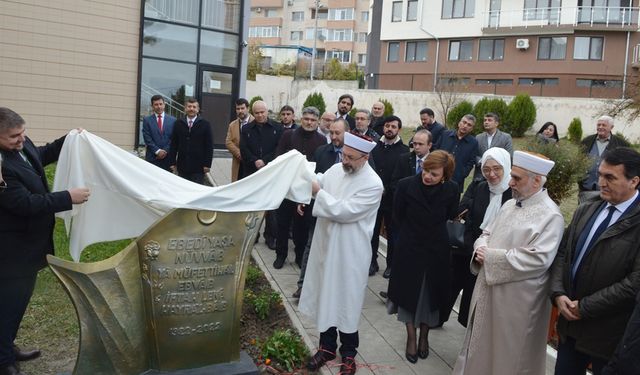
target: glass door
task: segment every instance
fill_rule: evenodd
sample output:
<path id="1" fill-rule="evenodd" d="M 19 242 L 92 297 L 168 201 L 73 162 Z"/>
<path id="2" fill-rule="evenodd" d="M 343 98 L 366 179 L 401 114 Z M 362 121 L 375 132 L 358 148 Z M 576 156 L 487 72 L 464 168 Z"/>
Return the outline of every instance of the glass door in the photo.
<path id="1" fill-rule="evenodd" d="M 234 99 L 237 95 L 237 78 L 233 69 L 225 69 L 225 68 L 201 66 L 199 75 L 200 79 L 199 85 L 201 114 L 212 126 L 212 130 L 215 148 L 224 148 L 225 139 L 227 131 L 228 125 L 234 117 Z"/>

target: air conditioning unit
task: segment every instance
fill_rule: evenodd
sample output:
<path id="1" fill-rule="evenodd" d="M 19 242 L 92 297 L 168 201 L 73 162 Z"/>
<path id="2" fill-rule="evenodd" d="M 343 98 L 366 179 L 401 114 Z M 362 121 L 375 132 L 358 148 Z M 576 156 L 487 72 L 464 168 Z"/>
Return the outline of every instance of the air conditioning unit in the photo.
<path id="1" fill-rule="evenodd" d="M 518 49 L 525 50 L 529 48 L 529 39 L 517 39 L 516 42 L 516 46 Z"/>
<path id="2" fill-rule="evenodd" d="M 262 8 L 260 7 L 258 7 L 254 10 L 258 13 L 261 13 L 262 12 Z"/>

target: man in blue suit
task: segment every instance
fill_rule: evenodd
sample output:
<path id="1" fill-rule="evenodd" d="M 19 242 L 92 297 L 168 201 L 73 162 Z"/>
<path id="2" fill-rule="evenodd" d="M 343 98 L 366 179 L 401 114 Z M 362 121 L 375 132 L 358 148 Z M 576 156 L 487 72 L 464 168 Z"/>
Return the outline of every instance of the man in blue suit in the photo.
<path id="1" fill-rule="evenodd" d="M 151 99 L 151 103 L 153 110 L 153 114 L 144 118 L 142 131 L 144 140 L 146 147 L 146 152 L 145 159 L 149 162 L 165 170 L 169 170 L 169 162 L 168 153 L 170 149 L 171 138 L 176 118 L 164 113 L 165 103 L 162 95 L 154 95 Z"/>

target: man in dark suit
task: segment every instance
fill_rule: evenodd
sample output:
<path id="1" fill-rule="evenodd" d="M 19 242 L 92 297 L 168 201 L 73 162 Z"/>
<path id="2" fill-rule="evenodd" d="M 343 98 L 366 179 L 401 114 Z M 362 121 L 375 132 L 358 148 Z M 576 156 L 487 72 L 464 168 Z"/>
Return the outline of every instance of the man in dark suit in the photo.
<path id="1" fill-rule="evenodd" d="M 640 196 L 638 192 L 640 181 L 640 153 L 630 148 L 622 147 L 604 153 L 598 171 L 599 199 L 589 200 L 577 208 L 561 242 L 557 255 L 551 267 L 551 300 L 561 313 L 557 325 L 560 338 L 555 374 L 571 374 L 584 373 L 590 362 L 594 373 L 598 375 L 613 353 L 622 337 L 634 307 L 634 300 L 640 289 Z"/>
<path id="2" fill-rule="evenodd" d="M 76 188 L 66 191 L 50 192 L 43 167 L 57 160 L 63 144 L 65 137 L 60 138 L 44 146 L 36 147 L 25 134 L 25 122 L 20 115 L 7 108 L 0 108 L 0 147 L 2 178 L 6 183 L 6 188 L 0 189 L 0 243 L 2 247 L 0 257 L 0 375 L 22 375 L 16 363 L 37 358 L 40 354 L 39 350 L 21 351 L 13 344 L 34 288 L 38 271 L 46 266 L 46 254 L 53 254 L 53 230 L 55 222 L 54 213 L 72 209 L 72 204 L 82 204 L 88 200 L 90 193 L 87 188 Z"/>
<path id="3" fill-rule="evenodd" d="M 204 174 L 209 172 L 212 163 L 213 155 L 213 139 L 211 127 L 208 121 L 198 115 L 199 111 L 199 102 L 191 97 L 185 104 L 186 117 L 176 121 L 172 135 L 170 151 L 170 167 L 172 171 L 177 171 L 178 175 L 186 179 L 200 184 L 204 184 Z"/>
<path id="4" fill-rule="evenodd" d="M 381 101 L 377 101 L 372 105 L 370 127 L 378 134 L 382 134 L 384 130 L 384 117 L 385 105 Z"/>
<path id="5" fill-rule="evenodd" d="M 630 147 L 629 143 L 625 140 L 613 134 L 612 130 L 614 126 L 614 119 L 606 115 L 600 117 L 597 121 L 597 130 L 596 134 L 591 135 L 582 140 L 581 144 L 583 152 L 592 158 L 592 163 L 584 179 L 578 183 L 579 191 L 579 204 L 598 196 L 599 196 L 598 177 L 597 172 L 598 166 L 605 151 L 610 151 L 619 147 Z"/>
<path id="6" fill-rule="evenodd" d="M 464 182 L 475 164 L 478 151 L 478 143 L 475 137 L 471 134 L 476 121 L 475 116 L 468 114 L 463 116 L 458 124 L 457 130 L 445 130 L 438 143 L 432 148 L 446 151 L 452 154 L 455 160 L 455 168 L 452 180 L 458 184 L 460 191 L 464 191 Z"/>
<path id="7" fill-rule="evenodd" d="M 483 180 L 484 178 L 481 171 L 481 166 L 480 162 L 483 155 L 489 148 L 498 147 L 505 149 L 507 151 L 513 156 L 512 138 L 510 134 L 503 132 L 498 129 L 500 122 L 499 116 L 491 112 L 485 114 L 484 118 L 483 125 L 485 131 L 475 136 L 478 143 L 478 153 L 476 157 L 476 162 L 473 180 Z"/>
<path id="8" fill-rule="evenodd" d="M 434 145 L 438 143 L 445 129 L 444 125 L 438 123 L 435 119 L 435 114 L 433 110 L 429 108 L 423 108 L 420 112 L 420 117 L 421 125 L 416 128 L 416 131 L 423 130 L 421 129 L 427 130 L 431 133 L 432 145 Z"/>
<path id="9" fill-rule="evenodd" d="M 339 97 L 337 108 L 336 117 L 345 119 L 348 123 L 350 127 L 350 131 L 355 129 L 355 119 L 349 115 L 349 111 L 350 112 L 354 104 L 354 99 L 352 95 L 348 94 L 344 94 Z"/>
<path id="10" fill-rule="evenodd" d="M 168 155 L 170 148 L 170 143 L 174 125 L 176 118 L 165 113 L 165 105 L 164 98 L 160 95 L 154 95 L 151 99 L 151 103 L 153 110 L 153 114 L 144 118 L 142 131 L 146 149 L 145 159 L 149 162 L 165 170 L 169 170 L 169 160 Z"/>
<path id="11" fill-rule="evenodd" d="M 299 125 L 295 123 L 295 113 L 294 108 L 289 105 L 284 105 L 280 110 L 279 114 L 280 118 L 280 122 L 284 130 L 292 129 L 293 130 L 298 129 Z"/>
<path id="12" fill-rule="evenodd" d="M 242 167 L 243 177 L 249 176 L 265 166 L 270 162 L 275 159 L 276 155 L 277 146 L 284 131 L 282 125 L 269 119 L 267 104 L 263 101 L 255 101 L 252 107 L 252 111 L 255 119 L 242 128 L 240 145 L 242 160 Z M 275 251 L 276 247 L 277 226 L 275 210 L 265 212 L 265 228 L 263 233 L 267 247 Z"/>
<path id="13" fill-rule="evenodd" d="M 384 134 L 370 154 L 370 157 L 375 165 L 374 169 L 382 181 L 384 186 L 384 190 L 379 208 L 377 214 L 375 225 L 371 241 L 372 254 L 372 258 L 368 275 L 372 276 L 380 269 L 377 261 L 380 232 L 384 224 L 387 241 L 387 269 L 391 262 L 394 242 L 393 233 L 392 218 L 393 198 L 391 186 L 391 179 L 400 155 L 409 152 L 409 147 L 403 143 L 398 133 L 402 127 L 402 123 L 401 119 L 395 116 L 388 116 L 384 121 Z"/>

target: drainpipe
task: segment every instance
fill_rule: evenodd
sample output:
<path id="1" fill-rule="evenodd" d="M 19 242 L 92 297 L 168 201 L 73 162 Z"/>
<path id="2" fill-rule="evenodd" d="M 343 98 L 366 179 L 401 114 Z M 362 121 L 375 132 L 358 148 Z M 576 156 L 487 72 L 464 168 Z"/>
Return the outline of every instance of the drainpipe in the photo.
<path id="1" fill-rule="evenodd" d="M 436 92 L 437 80 L 438 71 L 439 51 L 439 39 L 433 34 L 426 29 L 423 25 L 424 13 L 426 0 L 422 0 L 421 12 L 420 17 L 420 21 L 419 25 L 421 30 L 436 40 L 436 53 L 435 60 L 434 79 L 433 92 Z"/>
<path id="2" fill-rule="evenodd" d="M 626 45 L 625 56 L 624 70 L 623 74 L 622 91 L 622 99 L 625 99 L 625 95 L 627 76 L 628 63 L 629 55 L 630 33 L 630 31 L 627 31 Z"/>

